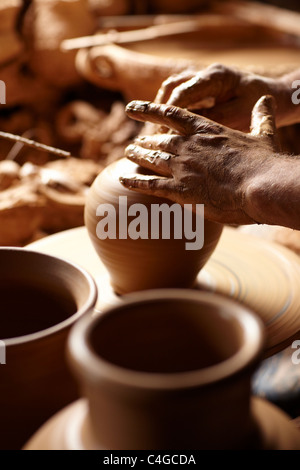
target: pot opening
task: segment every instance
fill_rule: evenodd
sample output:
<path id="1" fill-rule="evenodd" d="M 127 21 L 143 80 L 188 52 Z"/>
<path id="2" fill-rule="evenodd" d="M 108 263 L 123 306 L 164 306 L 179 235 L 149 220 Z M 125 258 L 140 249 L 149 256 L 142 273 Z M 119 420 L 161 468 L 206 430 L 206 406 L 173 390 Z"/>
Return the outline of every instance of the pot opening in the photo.
<path id="1" fill-rule="evenodd" d="M 64 321 L 74 314 L 77 310 L 75 299 L 68 292 L 60 292 L 49 287 L 40 288 L 29 284 L 24 281 L 22 284 L 20 281 L 14 282 L 5 281 L 1 282 L 0 291 L 1 306 L 0 309 L 0 331 L 2 340 L 26 335 L 47 329 Z"/>
<path id="2" fill-rule="evenodd" d="M 39 334 L 50 334 L 53 328 L 60 328 L 73 321 L 74 316 L 91 304 L 93 295 L 91 282 L 79 268 L 61 259 L 21 249 L 0 249 L 0 340 L 17 341 L 35 339 L 30 335 Z"/>
<path id="3" fill-rule="evenodd" d="M 143 302 L 120 306 L 108 315 L 104 315 L 90 332 L 89 341 L 91 348 L 99 357 L 112 364 L 130 370 L 151 373 L 173 373 L 193 371 L 210 367 L 223 362 L 236 354 L 241 348 L 244 342 L 244 333 L 242 324 L 237 317 L 228 315 L 222 307 L 204 303 L 200 303 L 191 299 L 155 299 Z"/>

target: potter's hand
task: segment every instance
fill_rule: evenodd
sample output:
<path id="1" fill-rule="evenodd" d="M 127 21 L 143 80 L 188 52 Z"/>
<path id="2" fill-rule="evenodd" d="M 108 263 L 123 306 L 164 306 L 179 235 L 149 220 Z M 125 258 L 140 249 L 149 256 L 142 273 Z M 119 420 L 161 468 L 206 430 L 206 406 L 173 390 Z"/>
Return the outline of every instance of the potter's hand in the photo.
<path id="1" fill-rule="evenodd" d="M 281 126 L 289 124 L 294 120 L 295 107 L 291 100 L 292 89 L 291 82 L 287 77 L 276 78 L 269 78 L 231 68 L 218 64 L 214 64 L 199 72 L 185 72 L 181 74 L 172 76 L 163 83 L 156 97 L 155 102 L 175 105 L 184 108 L 196 110 L 200 114 L 229 127 L 247 132 L 249 131 L 251 111 L 255 103 L 261 96 L 270 94 L 274 96 L 277 102 L 276 119 L 276 125 Z"/>
<path id="2" fill-rule="evenodd" d="M 134 101 L 127 106 L 128 115 L 137 120 L 148 121 L 169 127 L 179 134 L 167 134 L 138 137 L 134 144 L 127 147 L 126 155 L 129 159 L 161 176 L 124 176 L 120 180 L 124 186 L 136 191 L 167 198 L 178 203 L 205 204 L 205 218 L 223 223 L 247 224 L 259 221 L 248 197 L 248 192 L 252 182 L 263 169 L 272 166 L 277 148 L 274 119 L 274 99 L 270 96 L 264 96 L 255 105 L 252 114 L 251 133 L 247 134 L 231 129 L 185 110 L 171 105 L 161 105 L 148 102 Z"/>

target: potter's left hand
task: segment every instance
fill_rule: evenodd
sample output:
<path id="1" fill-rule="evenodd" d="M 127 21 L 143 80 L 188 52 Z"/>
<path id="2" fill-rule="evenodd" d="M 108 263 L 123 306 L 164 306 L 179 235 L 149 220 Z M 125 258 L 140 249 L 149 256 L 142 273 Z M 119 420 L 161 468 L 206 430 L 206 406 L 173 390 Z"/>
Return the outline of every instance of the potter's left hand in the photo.
<path id="1" fill-rule="evenodd" d="M 138 120 L 147 121 L 168 127 L 177 133 L 138 137 L 133 144 L 127 147 L 126 156 L 135 163 L 155 172 L 155 176 L 140 175 L 132 177 L 125 175 L 120 180 L 125 187 L 144 193 L 167 198 L 181 204 L 205 204 L 205 218 L 221 223 L 246 224 L 262 222 L 251 197 L 251 188 L 256 187 L 255 182 L 262 172 L 271 171 L 278 151 L 274 118 L 274 97 L 264 95 L 255 105 L 252 112 L 251 132 L 247 134 L 229 128 L 183 109 L 170 105 L 138 101 L 131 102 L 127 107 L 128 116 Z"/>
<path id="2" fill-rule="evenodd" d="M 275 99 L 277 104 L 276 111 L 276 126 L 280 127 L 299 122 L 300 117 L 299 108 L 293 103 L 292 96 L 294 86 L 300 74 L 300 69 L 276 78 L 267 77 L 219 64 L 213 64 L 197 72 L 185 71 L 177 75 L 171 76 L 163 82 L 154 101 L 158 103 L 164 103 L 185 108 L 202 115 L 229 127 L 249 133 L 250 120 L 252 108 L 260 97 L 266 95 L 272 95 Z"/>

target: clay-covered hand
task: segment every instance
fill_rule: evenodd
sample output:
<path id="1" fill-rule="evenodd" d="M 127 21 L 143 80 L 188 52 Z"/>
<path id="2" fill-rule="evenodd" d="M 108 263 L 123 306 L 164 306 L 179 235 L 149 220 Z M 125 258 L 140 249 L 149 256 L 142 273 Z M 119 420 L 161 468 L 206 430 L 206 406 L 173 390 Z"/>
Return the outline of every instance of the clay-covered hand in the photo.
<path id="1" fill-rule="evenodd" d="M 158 103 L 165 103 L 196 111 L 200 114 L 229 127 L 247 132 L 249 131 L 251 111 L 257 100 L 264 95 L 273 95 L 277 102 L 276 121 L 277 127 L 289 124 L 289 115 L 293 110 L 291 103 L 291 85 L 283 78 L 269 78 L 232 68 L 219 64 L 214 64 L 198 72 L 191 72 L 187 71 L 170 77 L 163 83 L 154 101 Z"/>
<path id="2" fill-rule="evenodd" d="M 232 129 L 175 106 L 138 101 L 128 103 L 127 112 L 130 117 L 143 121 L 147 121 L 166 126 L 177 133 L 137 137 L 134 144 L 128 146 L 125 153 L 128 158 L 141 166 L 153 171 L 157 175 L 124 175 L 120 180 L 125 187 L 144 193 L 167 198 L 181 204 L 205 204 L 205 218 L 221 223 L 238 224 L 249 224 L 257 221 L 255 211 L 251 206 L 247 194 L 252 182 L 265 169 L 273 165 L 274 155 L 278 151 L 274 118 L 274 97 L 264 95 L 255 105 L 252 112 L 251 133 L 247 134 Z"/>

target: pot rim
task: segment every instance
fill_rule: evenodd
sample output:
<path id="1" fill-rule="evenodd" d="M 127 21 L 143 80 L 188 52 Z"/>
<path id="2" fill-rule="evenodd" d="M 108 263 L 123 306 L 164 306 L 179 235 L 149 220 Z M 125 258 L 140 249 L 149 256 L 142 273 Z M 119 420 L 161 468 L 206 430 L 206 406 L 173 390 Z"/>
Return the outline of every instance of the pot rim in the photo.
<path id="1" fill-rule="evenodd" d="M 11 338 L 1 338 L 7 348 L 9 347 L 28 343 L 42 339 L 58 333 L 70 327 L 78 320 L 87 313 L 93 310 L 97 299 L 97 288 L 93 277 L 84 269 L 77 264 L 60 257 L 47 254 L 41 252 L 13 246 L 14 247 L 0 247 L 0 258 L 2 252 L 12 252 L 17 253 L 22 257 L 24 252 L 26 256 L 34 256 L 40 258 L 44 258 L 44 260 L 49 262 L 52 260 L 62 264 L 80 273 L 84 277 L 88 284 L 89 290 L 89 295 L 81 307 L 73 314 L 66 319 L 48 328 L 32 333 Z"/>
<path id="2" fill-rule="evenodd" d="M 250 369 L 258 362 L 262 354 L 265 341 L 264 328 L 262 322 L 252 311 L 233 300 L 218 294 L 187 289 L 160 289 L 139 292 L 127 295 L 97 316 L 90 318 L 83 318 L 73 326 L 69 336 L 67 349 L 69 362 L 77 377 L 86 383 L 93 383 L 107 381 L 133 388 L 160 390 L 180 389 L 190 387 L 208 386 L 224 380 L 229 379 Z M 231 356 L 223 361 L 208 367 L 196 370 L 172 373 L 159 373 L 138 371 L 122 367 L 112 363 L 98 355 L 90 343 L 90 335 L 93 330 L 104 318 L 129 306 L 151 301 L 168 300 L 188 300 L 215 306 L 222 306 L 223 314 L 232 316 L 237 319 L 243 331 L 244 338 L 242 346 Z"/>

